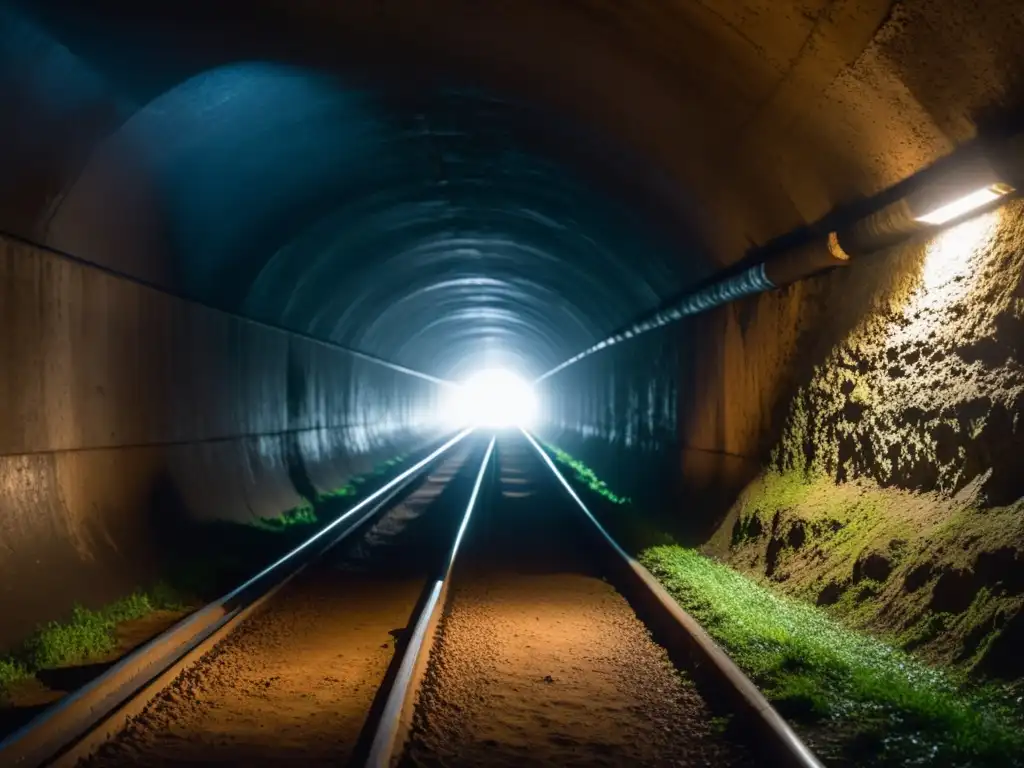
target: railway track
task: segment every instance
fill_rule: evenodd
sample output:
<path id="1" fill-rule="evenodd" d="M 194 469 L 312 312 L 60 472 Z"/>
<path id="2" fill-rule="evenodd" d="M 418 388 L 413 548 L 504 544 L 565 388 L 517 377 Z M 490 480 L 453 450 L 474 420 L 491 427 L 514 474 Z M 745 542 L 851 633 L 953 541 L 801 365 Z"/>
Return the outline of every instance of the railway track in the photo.
<path id="1" fill-rule="evenodd" d="M 610 540 L 534 440 L 526 435 L 461 434 L 366 501 L 349 518 L 256 578 L 264 581 L 235 596 L 231 616 L 214 626 L 195 621 L 195 637 L 185 643 L 180 625 L 118 665 L 144 671 L 119 686 L 117 668 L 92 684 L 93 694 L 74 697 L 0 744 L 0 765 L 165 766 L 186 764 L 427 766 L 596 765 L 820 765 L 750 683 L 630 558 Z M 734 711 L 748 725 L 727 736 L 716 727 L 715 714 Z M 169 645 L 183 652 L 160 654 Z M 714 691 L 712 706 L 701 694 Z"/>

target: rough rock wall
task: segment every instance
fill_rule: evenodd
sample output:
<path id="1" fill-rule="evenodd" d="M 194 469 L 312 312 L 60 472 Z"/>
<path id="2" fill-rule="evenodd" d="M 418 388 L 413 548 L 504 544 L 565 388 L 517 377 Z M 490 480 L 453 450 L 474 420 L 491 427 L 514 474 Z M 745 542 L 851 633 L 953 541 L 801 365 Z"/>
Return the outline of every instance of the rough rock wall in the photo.
<path id="1" fill-rule="evenodd" d="M 0 239 L 0 515 L 0 647 L 17 641 L 39 622 L 61 616 L 75 603 L 101 604 L 156 576 L 162 553 L 162 534 L 175 516 L 244 522 L 282 512 L 300 503 L 299 491 L 333 490 L 382 459 L 415 449 L 434 436 L 429 421 L 437 385 L 354 357 L 346 352 L 187 302 L 28 245 Z"/>
<path id="2" fill-rule="evenodd" d="M 718 311 L 696 323 L 695 333 L 701 344 L 691 363 L 696 375 L 688 378 L 683 401 L 691 404 L 683 418 L 684 443 L 688 448 L 742 457 L 749 469 L 770 460 L 774 467 L 824 473 L 839 481 L 868 477 L 883 486 L 952 493 L 984 474 L 983 490 L 991 504 L 1005 504 L 1023 495 L 1020 410 L 1024 404 L 1024 374 L 1019 349 L 1024 340 L 1024 204 L 1016 201 L 1002 209 L 971 219 L 926 241 L 897 248 L 828 275 Z M 708 481 L 720 467 L 710 471 L 695 466 L 687 469 L 694 481 Z M 732 482 L 736 492 L 749 477 Z"/>
<path id="3" fill-rule="evenodd" d="M 891 255 L 890 284 L 879 287 L 868 297 L 870 312 L 831 350 L 795 398 L 775 460 L 780 467 L 809 469 L 843 479 L 867 476 L 881 485 L 953 493 L 984 473 L 983 491 L 989 504 L 1006 504 L 1024 495 L 1023 458 L 1024 426 L 1019 417 L 1024 403 L 1024 373 L 1019 349 L 1024 340 L 1024 292 L 1021 280 L 1024 263 L 1024 210 L 1019 203 L 961 224 L 922 245 Z"/>
<path id="4" fill-rule="evenodd" d="M 1016 680 L 1024 674 L 1016 650 L 1024 637 L 1024 585 L 1018 576 L 1024 564 L 1024 375 L 1021 353 L 1024 333 L 1024 202 L 1016 201 L 999 210 L 970 219 L 925 241 L 897 248 L 820 278 L 719 311 L 698 323 L 702 344 L 721 343 L 718 354 L 692 360 L 700 375 L 685 381 L 683 437 L 694 450 L 683 450 L 684 474 L 691 488 L 715 489 L 703 499 L 705 512 L 718 526 L 705 549 L 779 589 L 824 605 L 851 624 L 871 629 L 936 658 Z"/>
<path id="5" fill-rule="evenodd" d="M 1013 680 L 1024 678 L 1024 660 L 1019 652 L 1024 634 L 1024 501 L 1001 507 L 984 507 L 979 503 L 978 482 L 969 484 L 952 498 L 936 492 L 920 493 L 882 487 L 866 479 L 836 484 L 830 477 L 790 471 L 767 473 L 747 487 L 724 523 L 703 549 L 778 590 L 824 607 L 850 625 L 872 631 L 931 660 L 960 665 L 986 674 Z"/>

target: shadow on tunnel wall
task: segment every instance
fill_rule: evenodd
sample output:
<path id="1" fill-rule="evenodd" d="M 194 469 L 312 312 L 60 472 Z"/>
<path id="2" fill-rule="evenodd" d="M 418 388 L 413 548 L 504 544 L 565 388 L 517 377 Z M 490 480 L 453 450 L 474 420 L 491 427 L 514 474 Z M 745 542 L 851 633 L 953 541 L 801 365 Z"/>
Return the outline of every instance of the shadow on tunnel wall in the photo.
<path id="1" fill-rule="evenodd" d="M 0 500 L 0 616 L 0 647 L 16 644 L 41 622 L 65 617 L 76 603 L 95 608 L 156 580 L 183 528 L 204 521 L 256 522 L 300 505 L 303 495 L 333 491 L 386 458 L 415 451 L 438 436 L 431 422 L 436 384 L 354 356 L 343 350 L 194 304 L 25 243 L 0 239 L 0 306 L 4 331 L 0 336 Z"/>
<path id="2" fill-rule="evenodd" d="M 539 437 L 587 465 L 615 494 L 633 499 L 634 506 L 683 541 L 699 538 L 705 520 L 683 483 L 679 468 L 681 447 L 677 430 L 681 358 L 689 343 L 687 336 L 676 327 L 666 327 L 580 360 L 543 383 L 541 394 L 543 414 Z"/>

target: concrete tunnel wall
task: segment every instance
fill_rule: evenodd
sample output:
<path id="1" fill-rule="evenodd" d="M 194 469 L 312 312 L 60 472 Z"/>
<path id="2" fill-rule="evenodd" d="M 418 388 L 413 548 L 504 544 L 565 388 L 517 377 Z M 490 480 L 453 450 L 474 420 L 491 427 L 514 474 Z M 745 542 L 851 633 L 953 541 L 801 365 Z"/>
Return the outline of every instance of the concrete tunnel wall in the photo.
<path id="1" fill-rule="evenodd" d="M 679 385 L 686 339 L 677 328 L 665 328 L 589 357 L 543 381 L 538 387 L 542 411 L 538 432 L 543 439 L 587 464 L 616 494 L 632 498 L 647 510 L 676 508 L 682 502 L 678 468 Z"/>
<path id="2" fill-rule="evenodd" d="M 669 502 L 680 517 L 699 516 L 712 528 L 750 481 L 768 467 L 808 466 L 840 480 L 867 479 L 889 487 L 954 494 L 982 476 L 993 503 L 1009 503 L 1020 495 L 1012 479 L 1020 474 L 1020 208 L 1016 204 L 928 240 L 903 246 L 825 276 L 729 305 L 683 322 L 675 332 L 678 349 L 678 429 L 671 466 L 660 475 L 663 488 L 676 490 Z M 787 4 L 740 2 L 685 8 L 679 13 L 718 14 L 726 30 L 706 18 L 689 29 L 714 29 L 723 49 L 715 55 L 699 44 L 688 49 L 693 71 L 729 60 L 720 76 L 755 103 L 746 111 L 742 96 L 730 97 L 740 128 L 726 128 L 733 113 L 717 109 L 729 86 L 704 95 L 708 109 L 689 130 L 677 127 L 674 149 L 658 146 L 678 179 L 687 175 L 676 163 L 679 155 L 704 145 L 708 162 L 695 164 L 705 238 L 719 264 L 734 263 L 748 247 L 817 220 L 835 207 L 882 192 L 994 127 L 1015 123 L 1024 100 L 1024 55 L 1010 41 L 1024 29 L 1024 5 L 908 0 L 894 3 L 835 2 L 819 17 L 808 3 L 797 12 Z M 647 466 L 627 451 L 615 463 L 592 436 L 610 432 L 588 425 L 589 437 L 562 422 L 563 442 L 591 446 L 585 459 L 613 473 L 615 466 Z M 636 373 L 659 365 L 651 357 L 626 360 L 624 351 L 612 347 L 589 365 L 595 371 L 620 356 Z M 681 28 L 664 12 L 660 34 L 646 30 L 652 51 Z M 692 136 L 708 125 L 717 126 L 717 136 L 707 145 Z M 684 78 L 687 90 L 717 81 Z"/>
<path id="3" fill-rule="evenodd" d="M 162 284 L 214 293 L 228 285 L 235 310 L 253 298 L 253 273 L 269 275 L 260 317 L 350 342 L 409 365 L 430 365 L 478 332 L 499 330 L 520 351 L 545 350 L 539 365 L 554 364 L 718 266 L 841 205 L 893 185 L 1009 116 L 1022 103 L 1024 6 L 992 0 L 967 4 L 951 0 L 742 0 L 635 7 L 588 0 L 557 5 L 540 0 L 495 6 L 445 0 L 434 3 L 253 3 L 244 25 L 213 3 L 160 2 L 110 11 L 133 19 L 112 42 L 95 30 L 118 30 L 98 12 L 87 31 L 81 4 L 38 0 L 25 8 L 54 10 L 34 28 L 12 27 L 3 99 L 17 119 L 3 125 L 0 225 L 12 232 Z M 580 364 L 551 382 L 548 435 L 633 495 L 659 446 L 658 476 L 667 488 L 685 482 L 678 514 L 716 516 L 798 431 L 791 403 L 815 402 L 815 451 L 838 480 L 858 474 L 911 487 L 958 488 L 957 463 L 1013 462 L 999 453 L 1016 423 L 996 413 L 999 430 L 974 436 L 981 396 L 1013 415 L 1014 367 L 949 355 L 942 362 L 900 341 L 863 344 L 861 328 L 902 327 L 926 308 L 905 300 L 923 285 L 927 246 L 922 244 L 780 292 L 745 301 Z M 247 152 L 225 127 L 224 146 L 207 142 L 198 127 L 251 124 L 223 98 L 204 106 L 208 91 L 177 88 L 199 73 L 251 60 L 285 62 L 322 71 L 398 70 L 398 80 L 427 95 L 440 80 L 482 87 L 498 99 L 454 98 L 454 105 L 402 107 L 367 131 L 389 142 L 381 154 L 348 147 L 369 169 L 365 177 L 329 160 L 313 139 L 281 164 L 304 197 L 260 197 L 283 172 L 265 157 L 290 152 L 302 136 L 337 136 L 339 123 L 319 122 L 317 105 L 335 103 L 329 92 L 272 113 L 280 124 Z M 511 113 L 494 107 L 504 101 L 539 105 L 536 133 L 546 133 L 552 116 L 592 129 L 606 143 L 554 140 L 552 154 L 578 150 L 575 166 L 626 168 L 601 180 L 621 193 L 607 209 L 574 204 L 600 183 L 557 184 L 572 163 L 525 163 L 511 150 L 536 149 L 502 134 Z M 985 244 L 955 246 L 957 254 L 1003 254 L 980 315 L 957 299 L 936 315 L 950 330 L 1003 344 L 1021 310 L 1012 286 L 1015 225 L 1004 222 Z M 177 186 L 138 174 L 132 153 L 105 158 L 102 142 L 146 114 L 169 119 L 154 136 L 181 140 L 196 165 L 217 176 L 217 184 Z M 656 211 L 672 247 L 654 249 L 638 242 L 647 224 L 606 240 L 594 223 L 630 206 Z M 851 400 L 838 376 L 851 367 L 871 373 L 880 420 Z M 318 239 L 306 220 L 352 221 L 367 203 L 366 247 L 349 250 L 340 224 Z M 914 458 L 889 458 L 896 422 L 933 446 Z M 918 403 L 930 384 L 965 380 L 974 390 L 949 386 L 938 413 Z M 216 216 L 174 219 L 173 194 L 179 208 L 211 198 Z M 205 236 L 208 223 L 233 227 L 239 240 L 219 250 Z M 220 174 L 209 159 L 228 154 L 253 176 Z M 396 337 L 409 315 L 429 333 L 404 346 Z M 452 258 L 443 271 L 416 253 L 424 243 Z M 404 216 L 416 225 L 408 240 L 380 236 Z M 953 458 L 933 450 L 948 427 L 958 438 Z M 379 334 L 367 332 L 383 304 L 398 307 Z M 187 285 L 187 266 L 213 276 L 207 285 Z M 295 271 L 293 285 L 281 291 L 277 260 Z M 339 321 L 356 298 L 365 299 L 357 322 Z M 552 206 L 537 189 L 571 198 L 573 206 Z M 182 23 L 163 39 L 152 31 L 165 21 Z M 251 33 L 261 15 L 273 44 Z M 674 386 L 678 392 L 673 420 L 663 398 Z M 889 368 L 909 368 L 922 377 L 889 377 Z M 183 167 L 178 155 L 158 155 L 167 168 Z M 714 503 L 702 506 L 693 491 L 711 490 Z M 522 211 L 530 211 L 530 229 L 513 222 Z M 938 344 L 951 351 L 959 345 L 950 335 Z M 82 15 L 57 24 L 69 7 Z M 428 312 L 447 306 L 435 325 Z M 171 49 L 182 61 L 160 60 Z"/>
<path id="4" fill-rule="evenodd" d="M 75 603 L 98 607 L 158 578 L 166 551 L 160 537 L 177 514 L 199 521 L 225 520 L 243 523 L 277 515 L 301 502 L 294 475 L 301 472 L 316 491 L 332 491 L 381 460 L 421 447 L 438 434 L 431 422 L 438 385 L 354 356 L 340 349 L 257 324 L 186 301 L 24 243 L 0 238 L 0 493 L 0 616 L 0 648 L 18 642 L 40 622 L 65 615 Z"/>

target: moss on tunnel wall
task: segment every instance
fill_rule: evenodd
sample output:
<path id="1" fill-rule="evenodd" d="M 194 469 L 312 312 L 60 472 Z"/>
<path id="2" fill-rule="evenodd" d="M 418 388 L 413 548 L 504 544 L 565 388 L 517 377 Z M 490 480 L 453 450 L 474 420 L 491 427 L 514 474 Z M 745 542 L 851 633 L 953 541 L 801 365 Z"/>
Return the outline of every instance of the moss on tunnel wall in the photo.
<path id="1" fill-rule="evenodd" d="M 892 255 L 892 283 L 874 297 L 869 313 L 827 354 L 794 396 L 772 463 L 775 467 L 825 473 L 839 480 L 868 477 L 882 485 L 954 493 L 984 474 L 982 490 L 989 504 L 1006 504 L 1024 495 L 1020 450 L 1024 445 L 1024 428 L 1019 415 L 1024 405 L 1024 372 L 1018 355 L 1024 339 L 1024 295 L 1021 278 L 1024 261 L 1024 223 L 1019 202 L 1007 210 L 986 214 L 943 233 L 924 245 Z"/>
<path id="2" fill-rule="evenodd" d="M 1022 444 L 1018 413 L 1024 403 L 1024 371 L 1018 357 L 1024 337 L 1024 289 L 1020 280 L 1024 259 L 1024 205 L 1016 201 L 1001 210 L 979 216 L 923 242 L 859 261 L 849 268 L 719 310 L 695 322 L 695 352 L 685 364 L 681 402 L 693 404 L 681 415 L 681 437 L 688 452 L 727 457 L 758 469 L 770 461 L 775 468 L 822 472 L 839 481 L 866 476 L 885 486 L 953 493 L 991 470 L 982 487 L 991 504 L 1007 503 L 1021 495 L 1014 450 Z M 723 470 L 683 461 L 693 483 L 712 482 Z"/>
<path id="3" fill-rule="evenodd" d="M 691 361 L 699 373 L 685 382 L 683 402 L 693 403 L 682 419 L 683 475 L 693 492 L 705 491 L 702 510 L 718 526 L 706 549 L 778 589 L 828 606 L 851 624 L 876 630 L 934 658 L 994 674 L 1020 678 L 1024 671 L 1008 650 L 1024 635 L 1024 586 L 1018 577 L 1024 561 L 1024 426 L 1024 368 L 1019 357 L 1024 339 L 1024 203 L 1016 201 L 1001 209 L 970 219 L 930 239 L 864 260 L 845 269 L 713 314 L 698 324 L 707 358 Z"/>
<path id="4" fill-rule="evenodd" d="M 954 498 L 882 488 L 863 479 L 837 485 L 827 476 L 810 477 L 796 472 L 767 473 L 744 492 L 729 518 L 706 545 L 704 550 L 780 591 L 823 607 L 851 626 L 869 631 L 929 659 L 1012 681 L 1024 676 L 1024 666 L 1016 649 L 1024 637 L 1024 502 L 988 509 L 979 508 L 974 487 Z"/>

